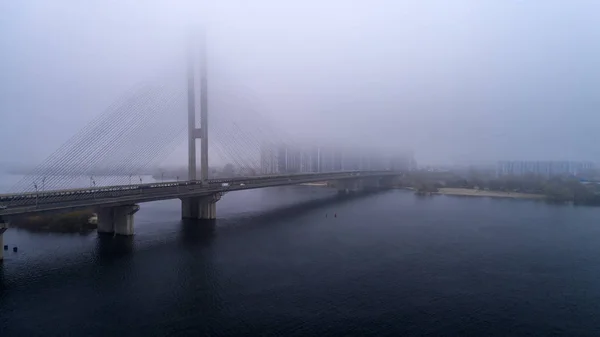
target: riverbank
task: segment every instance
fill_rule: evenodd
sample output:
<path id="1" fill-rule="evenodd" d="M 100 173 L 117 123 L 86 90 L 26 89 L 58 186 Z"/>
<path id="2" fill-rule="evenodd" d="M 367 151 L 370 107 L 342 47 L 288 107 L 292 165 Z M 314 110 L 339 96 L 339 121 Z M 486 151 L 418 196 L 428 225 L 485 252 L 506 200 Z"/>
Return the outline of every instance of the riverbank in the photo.
<path id="1" fill-rule="evenodd" d="M 473 189 L 461 188 L 440 188 L 438 192 L 433 192 L 433 194 L 453 195 L 460 196 L 486 197 L 505 198 L 532 199 L 545 199 L 546 196 L 539 194 L 518 193 L 514 192 L 490 191 Z"/>
<path id="2" fill-rule="evenodd" d="M 78 211 L 60 214 L 38 215 L 22 217 L 18 217 L 10 219 L 10 227 L 18 228 L 36 232 L 70 233 L 81 233 L 90 232 L 97 229 L 97 216 L 92 210 L 82 210 Z"/>
<path id="3" fill-rule="evenodd" d="M 328 183 L 326 182 L 315 182 L 311 183 L 302 183 L 298 185 L 307 186 L 314 186 L 327 187 L 328 185 Z"/>

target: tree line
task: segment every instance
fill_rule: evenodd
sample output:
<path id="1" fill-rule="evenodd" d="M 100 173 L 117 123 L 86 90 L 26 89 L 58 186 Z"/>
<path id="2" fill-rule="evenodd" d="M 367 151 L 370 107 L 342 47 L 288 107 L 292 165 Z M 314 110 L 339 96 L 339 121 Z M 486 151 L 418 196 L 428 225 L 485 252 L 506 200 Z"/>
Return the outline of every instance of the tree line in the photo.
<path id="1" fill-rule="evenodd" d="M 441 188 L 461 188 L 508 192 L 539 194 L 544 195 L 549 201 L 564 202 L 572 202 L 576 204 L 600 205 L 600 185 L 592 183 L 581 183 L 578 178 L 571 176 L 564 176 L 546 177 L 538 175 L 509 176 L 495 177 L 488 175 L 475 174 L 459 175 L 448 172 L 413 172 L 405 177 L 403 185 L 412 187 L 419 193 L 429 193 L 436 192 Z"/>

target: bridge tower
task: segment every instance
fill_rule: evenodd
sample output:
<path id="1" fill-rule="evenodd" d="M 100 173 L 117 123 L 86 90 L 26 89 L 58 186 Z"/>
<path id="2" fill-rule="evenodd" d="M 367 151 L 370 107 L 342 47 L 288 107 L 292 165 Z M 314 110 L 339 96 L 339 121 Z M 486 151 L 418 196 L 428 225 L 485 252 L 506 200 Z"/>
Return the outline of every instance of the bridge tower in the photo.
<path id="1" fill-rule="evenodd" d="M 208 102 L 207 65 L 206 32 L 202 30 L 199 36 L 199 51 L 198 55 L 199 61 L 200 85 L 200 128 L 196 128 L 196 106 L 195 69 L 194 65 L 196 59 L 193 46 L 195 41 L 192 39 L 188 52 L 188 78 L 187 82 L 188 86 L 188 180 L 197 180 L 196 167 L 196 139 L 201 139 L 200 178 L 202 184 L 206 184 L 208 180 Z M 216 202 L 221 196 L 212 196 L 199 198 L 195 197 L 182 199 L 182 218 L 207 219 L 216 219 Z"/>
<path id="2" fill-rule="evenodd" d="M 206 37 L 203 30 L 199 37 L 200 46 L 199 53 L 200 91 L 200 128 L 196 128 L 196 99 L 195 95 L 196 91 L 195 84 L 195 58 L 194 48 L 190 46 L 188 53 L 188 124 L 188 180 L 197 180 L 196 167 L 196 139 L 201 139 L 201 153 L 200 164 L 201 162 L 200 180 L 204 183 L 208 178 L 208 98 L 207 75 L 207 68 Z"/>
<path id="3" fill-rule="evenodd" d="M 201 93 L 200 102 L 201 126 L 201 179 L 203 183 L 207 182 L 209 169 L 208 164 L 208 97 L 207 74 L 207 61 L 206 38 L 204 31 L 203 30 L 201 37 L 200 60 L 200 89 Z"/>

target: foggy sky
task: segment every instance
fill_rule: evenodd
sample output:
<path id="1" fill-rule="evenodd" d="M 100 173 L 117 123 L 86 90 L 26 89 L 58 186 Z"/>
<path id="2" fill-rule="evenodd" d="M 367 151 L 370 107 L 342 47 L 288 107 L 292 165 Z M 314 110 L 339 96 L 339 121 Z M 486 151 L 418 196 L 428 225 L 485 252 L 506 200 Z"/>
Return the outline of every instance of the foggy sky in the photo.
<path id="1" fill-rule="evenodd" d="M 190 27 L 203 22 L 208 30 L 210 83 L 220 90 L 215 96 L 233 97 L 242 108 L 249 105 L 298 138 L 322 137 L 414 150 L 418 163 L 476 163 L 507 159 L 558 160 L 598 160 L 597 129 L 600 124 L 600 66 L 600 2 L 579 0 L 561 1 L 474 0 L 346 1 L 217 0 L 204 3 L 173 1 L 109 1 L 0 1 L 0 137 L 2 162 L 38 163 L 134 84 L 166 75 L 183 75 L 185 43 Z M 182 159 L 185 152 L 177 150 L 172 160 Z"/>

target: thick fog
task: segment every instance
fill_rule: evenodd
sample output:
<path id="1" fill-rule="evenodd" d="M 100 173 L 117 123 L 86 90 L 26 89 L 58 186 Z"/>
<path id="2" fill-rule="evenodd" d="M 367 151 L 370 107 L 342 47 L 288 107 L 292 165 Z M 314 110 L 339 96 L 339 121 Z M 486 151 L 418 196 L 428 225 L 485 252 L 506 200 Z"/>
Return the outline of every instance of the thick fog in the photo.
<path id="1" fill-rule="evenodd" d="M 354 144 L 363 143 L 396 151 L 412 149 L 419 164 L 483 163 L 506 159 L 559 160 L 596 160 L 599 156 L 596 128 L 600 123 L 600 66 L 600 2 L 579 0 L 563 1 L 489 1 L 481 0 L 345 1 L 216 0 L 203 3 L 175 1 L 111 1 L 25 1 L 0 1 L 0 123 L 1 163 L 37 164 L 132 86 L 143 81 L 178 80 L 185 86 L 185 53 L 189 33 L 201 25 L 206 28 L 209 52 L 209 84 L 216 88 L 214 102 L 228 102 L 227 106 L 212 105 L 210 114 L 247 109 L 257 110 L 275 126 L 300 139 L 333 139 Z M 185 144 L 169 160 L 185 162 Z"/>

